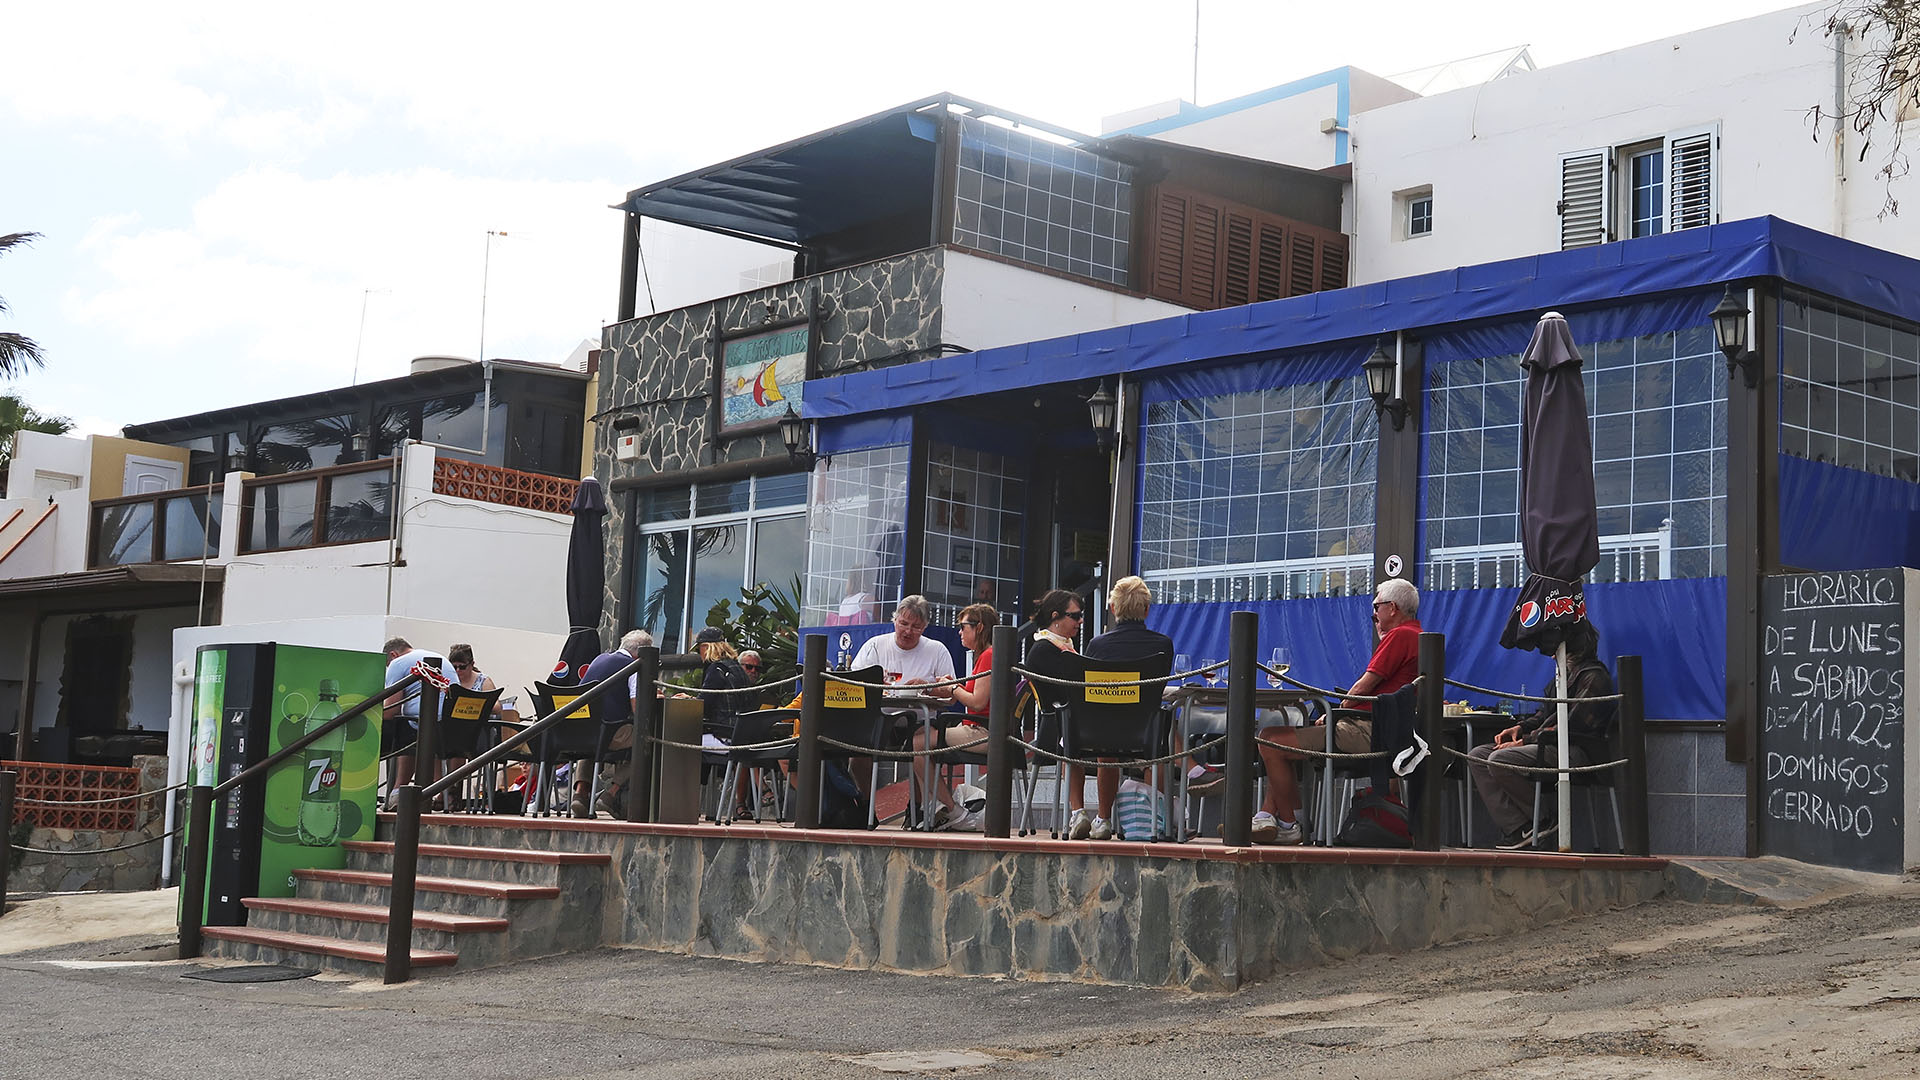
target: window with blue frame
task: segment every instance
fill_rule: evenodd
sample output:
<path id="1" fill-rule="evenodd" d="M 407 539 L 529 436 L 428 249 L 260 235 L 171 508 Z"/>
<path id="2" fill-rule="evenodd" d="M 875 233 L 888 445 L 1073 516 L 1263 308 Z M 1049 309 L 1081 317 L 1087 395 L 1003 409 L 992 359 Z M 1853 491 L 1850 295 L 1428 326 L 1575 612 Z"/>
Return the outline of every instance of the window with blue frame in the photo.
<path id="1" fill-rule="evenodd" d="M 1361 378 L 1351 377 L 1211 396 L 1148 402 L 1143 423 L 1138 556 L 1141 572 L 1163 602 L 1224 602 L 1364 594 L 1371 593 L 1378 428 Z"/>
<path id="2" fill-rule="evenodd" d="M 1912 483 L 1920 480 L 1920 334 L 1915 326 L 1802 291 L 1786 290 L 1781 306 L 1780 451 L 1803 459 L 1891 476 Z"/>
<path id="3" fill-rule="evenodd" d="M 826 459 L 815 474 L 815 487 L 807 505 L 807 586 L 802 618 L 803 625 L 862 624 L 884 620 L 900 597 L 904 565 L 904 534 L 911 447 L 904 444 L 838 452 Z"/>
<path id="4" fill-rule="evenodd" d="M 973 602 L 989 603 L 1009 616 L 1024 609 L 1019 588 L 1026 489 L 1023 464 L 1003 455 L 940 443 L 929 443 L 928 451 L 922 592 L 933 605 L 935 623 L 952 626 L 960 609 Z"/>
<path id="5" fill-rule="evenodd" d="M 1663 147 L 1657 144 L 1650 148 L 1636 152 L 1628 151 L 1627 179 L 1629 207 L 1629 237 L 1656 236 L 1664 231 L 1665 217 L 1664 185 L 1663 180 L 1665 155 Z"/>
<path id="6" fill-rule="evenodd" d="M 1726 368 L 1707 326 L 1582 345 L 1602 557 L 1588 581 L 1609 582 L 1724 575 L 1726 546 Z M 1525 578 L 1519 531 L 1520 410 L 1525 382 L 1518 354 L 1429 364 L 1423 444 L 1422 585 L 1442 589 L 1510 587 Z"/>

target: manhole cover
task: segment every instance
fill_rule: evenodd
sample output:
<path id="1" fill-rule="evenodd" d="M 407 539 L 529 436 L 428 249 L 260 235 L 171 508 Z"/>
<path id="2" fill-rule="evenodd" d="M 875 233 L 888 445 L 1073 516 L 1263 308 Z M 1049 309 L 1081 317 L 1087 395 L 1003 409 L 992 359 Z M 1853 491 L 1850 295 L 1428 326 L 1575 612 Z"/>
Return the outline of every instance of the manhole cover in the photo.
<path id="1" fill-rule="evenodd" d="M 318 970 L 280 965 L 248 965 L 244 966 L 205 968 L 184 972 L 181 977 L 219 983 L 258 983 L 294 980 L 318 975 Z"/>

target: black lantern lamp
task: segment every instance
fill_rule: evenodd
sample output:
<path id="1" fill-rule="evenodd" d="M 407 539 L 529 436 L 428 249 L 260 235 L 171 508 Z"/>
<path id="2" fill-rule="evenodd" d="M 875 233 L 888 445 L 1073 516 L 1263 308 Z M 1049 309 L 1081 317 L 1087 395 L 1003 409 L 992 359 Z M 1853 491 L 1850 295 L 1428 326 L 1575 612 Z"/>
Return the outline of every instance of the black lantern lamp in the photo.
<path id="1" fill-rule="evenodd" d="M 1734 286 L 1730 284 L 1726 288 L 1722 298 L 1711 313 L 1717 343 L 1727 360 L 1730 376 L 1737 370 L 1743 375 L 1746 386 L 1751 390 L 1758 387 L 1758 354 L 1750 348 L 1748 337 L 1750 309 L 1737 294 Z"/>
<path id="2" fill-rule="evenodd" d="M 1397 393 L 1398 367 L 1396 359 L 1387 349 L 1386 342 L 1378 342 L 1373 353 L 1363 364 L 1369 394 L 1375 405 L 1376 413 L 1385 413 L 1390 416 L 1393 429 L 1397 431 L 1404 427 L 1408 409 L 1407 403 Z"/>
<path id="3" fill-rule="evenodd" d="M 1116 441 L 1117 429 L 1117 398 L 1108 388 L 1104 379 L 1087 401 L 1091 425 L 1101 450 L 1111 450 Z"/>
<path id="4" fill-rule="evenodd" d="M 810 426 L 789 404 L 779 423 L 780 436 L 791 460 L 810 472 L 814 467 L 817 457 L 811 445 Z"/>

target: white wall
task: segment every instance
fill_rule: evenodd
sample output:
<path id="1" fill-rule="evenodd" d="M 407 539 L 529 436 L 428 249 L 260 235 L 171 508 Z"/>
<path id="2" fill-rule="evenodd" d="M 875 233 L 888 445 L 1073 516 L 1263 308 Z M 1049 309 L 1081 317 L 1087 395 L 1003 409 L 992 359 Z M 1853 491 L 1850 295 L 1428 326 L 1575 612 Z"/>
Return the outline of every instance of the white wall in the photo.
<path id="1" fill-rule="evenodd" d="M 77 477 L 83 490 L 88 485 L 90 465 L 90 449 L 87 439 L 28 431 L 17 432 L 14 452 L 10 465 L 7 494 L 9 499 L 26 499 L 33 493 L 33 472 L 39 470 L 60 473 Z"/>
<path id="2" fill-rule="evenodd" d="M 1158 300 L 1131 295 L 952 250 L 946 252 L 942 290 L 942 339 L 975 350 L 1044 339 L 1184 314 L 1190 309 Z"/>
<path id="3" fill-rule="evenodd" d="M 1332 84 L 1152 134 L 1159 140 L 1257 159 L 1316 169 L 1337 164 L 1337 140 L 1334 134 L 1323 134 L 1319 129 L 1322 120 L 1338 116 L 1338 90 Z"/>
<path id="4" fill-rule="evenodd" d="M 1894 250 L 1914 250 L 1913 217 L 1875 221 L 1880 194 L 1869 163 L 1849 167 L 1847 184 L 1837 185 L 1834 149 L 1829 142 L 1813 140 L 1806 110 L 1832 100 L 1835 56 L 1827 40 L 1804 20 L 1825 7 L 1815 3 L 1359 114 L 1354 119 L 1354 182 L 1351 199 L 1357 220 L 1352 279 L 1358 284 L 1555 250 L 1559 247 L 1559 157 L 1567 152 L 1626 144 L 1697 126 L 1719 124 L 1718 220 L 1729 221 L 1769 214 Z M 1434 195 L 1434 233 L 1425 237 L 1400 240 L 1394 193 L 1427 185 Z"/>

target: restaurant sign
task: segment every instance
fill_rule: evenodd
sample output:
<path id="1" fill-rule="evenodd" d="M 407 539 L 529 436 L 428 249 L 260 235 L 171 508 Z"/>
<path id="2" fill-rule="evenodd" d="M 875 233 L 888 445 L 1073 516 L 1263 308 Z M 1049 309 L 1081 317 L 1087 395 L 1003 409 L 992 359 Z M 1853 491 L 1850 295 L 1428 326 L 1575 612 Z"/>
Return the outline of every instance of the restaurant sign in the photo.
<path id="1" fill-rule="evenodd" d="M 722 343 L 718 396 L 720 404 L 720 426 L 723 431 L 747 426 L 774 424 L 790 408 L 798 412 L 806 379 L 810 330 L 804 322 L 726 340 Z"/>

